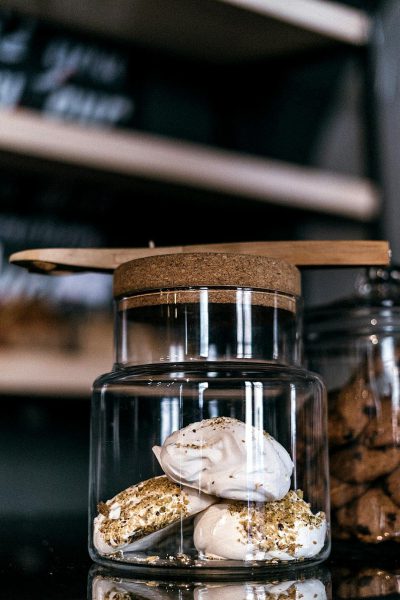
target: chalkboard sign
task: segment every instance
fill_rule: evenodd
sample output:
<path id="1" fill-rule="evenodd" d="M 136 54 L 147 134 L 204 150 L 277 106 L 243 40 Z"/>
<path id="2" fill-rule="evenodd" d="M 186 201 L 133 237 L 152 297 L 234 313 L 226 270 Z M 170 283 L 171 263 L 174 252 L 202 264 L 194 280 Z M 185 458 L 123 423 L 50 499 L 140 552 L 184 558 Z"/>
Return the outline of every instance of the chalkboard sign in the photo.
<path id="1" fill-rule="evenodd" d="M 0 108 L 14 109 L 24 107 L 40 111 L 44 117 L 73 121 L 83 125 L 134 129 L 211 145 L 216 142 L 214 83 L 219 81 L 210 65 L 189 61 L 135 44 L 122 43 L 87 33 L 81 33 L 32 18 L 24 17 L 14 12 L 0 10 Z"/>
<path id="2" fill-rule="evenodd" d="M 134 126 L 137 114 L 135 94 L 131 86 L 129 52 L 115 44 L 102 43 L 29 18 L 17 16 L 11 13 L 0 13 L 0 107 L 15 108 L 20 106 L 37 109 L 42 112 L 44 116 L 76 121 L 80 123 L 107 126 Z"/>

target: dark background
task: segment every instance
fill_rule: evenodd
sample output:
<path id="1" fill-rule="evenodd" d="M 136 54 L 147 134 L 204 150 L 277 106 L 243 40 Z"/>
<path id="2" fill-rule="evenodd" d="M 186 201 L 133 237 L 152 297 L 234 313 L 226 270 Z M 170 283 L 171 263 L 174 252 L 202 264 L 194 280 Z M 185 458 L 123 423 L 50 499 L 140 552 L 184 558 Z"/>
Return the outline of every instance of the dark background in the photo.
<path id="1" fill-rule="evenodd" d="M 139 130 L 242 152 L 369 177 L 381 184 L 380 150 L 376 140 L 376 122 L 379 112 L 372 96 L 374 77 L 371 49 L 338 46 L 282 57 L 221 66 L 187 59 L 37 21 L 0 8 L 0 37 L 21 29 L 29 32 L 29 50 L 13 65 L 0 57 L 0 106 L 10 104 L 10 94 L 3 85 L 5 73 L 24 76 L 25 86 L 15 106 L 49 111 L 49 95 L 57 91 L 57 84 L 48 91 L 38 91 L 37 78 L 43 74 L 43 59 L 47 46 L 61 35 L 64 39 L 96 47 L 99 53 L 111 53 L 117 66 L 114 77 L 104 81 L 104 70 L 97 74 L 84 66 L 64 75 L 66 82 L 76 90 L 125 100 L 126 111 L 116 120 L 87 107 L 78 112 L 61 104 L 59 117 L 79 122 L 84 126 L 105 126 Z M 55 304 L 65 310 L 57 285 L 50 287 L 43 280 L 19 274 L 7 265 L 8 254 L 19 249 L 41 246 L 146 246 L 151 239 L 159 246 L 216 242 L 292 239 L 378 239 L 385 236 L 384 216 L 368 223 L 219 195 L 102 174 L 72 167 L 49 165 L 0 153 L 0 241 L 3 252 L 3 268 L 0 274 L 0 302 L 6 303 L 21 291 L 29 296 L 43 285 Z M 2 416 L 0 423 L 0 552 L 5 598 L 65 597 L 83 598 L 89 564 L 86 549 L 86 520 L 88 477 L 89 397 L 1 393 Z M 306 307 L 352 292 L 355 272 L 308 273 L 303 278 Z M 73 293 L 73 309 L 82 314 L 89 310 L 111 311 L 108 280 L 101 284 L 104 293 L 89 301 L 86 283 L 79 284 Z M 381 14 L 388 3 L 355 1 L 345 3 Z"/>

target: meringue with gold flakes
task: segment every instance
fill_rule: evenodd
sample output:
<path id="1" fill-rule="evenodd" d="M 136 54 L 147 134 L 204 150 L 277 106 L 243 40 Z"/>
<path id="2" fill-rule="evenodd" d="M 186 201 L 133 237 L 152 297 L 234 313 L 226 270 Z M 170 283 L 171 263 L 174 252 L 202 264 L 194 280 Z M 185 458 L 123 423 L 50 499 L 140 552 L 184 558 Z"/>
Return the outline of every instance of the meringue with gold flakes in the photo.
<path id="1" fill-rule="evenodd" d="M 152 546 L 165 536 L 173 525 L 204 510 L 218 499 L 201 493 L 191 488 L 181 487 L 164 476 L 158 476 L 123 490 L 107 502 L 98 504 L 99 515 L 94 519 L 94 546 L 101 555 L 109 555 L 122 550 L 127 551 L 144 550 Z"/>
<path id="2" fill-rule="evenodd" d="M 325 542 L 327 528 L 325 514 L 321 512 L 313 514 L 308 503 L 303 500 L 301 492 L 290 491 L 282 500 L 261 504 L 236 501 L 216 504 L 210 507 L 195 518 L 194 535 L 194 544 L 202 559 L 286 561 L 311 558 L 320 552 Z"/>
<path id="3" fill-rule="evenodd" d="M 294 465 L 286 449 L 267 432 L 234 418 L 226 417 L 216 417 L 193 423 L 171 434 L 164 442 L 162 446 L 154 446 L 153 450 L 165 474 L 173 481 L 225 499 L 263 502 L 279 500 L 288 492 Z"/>

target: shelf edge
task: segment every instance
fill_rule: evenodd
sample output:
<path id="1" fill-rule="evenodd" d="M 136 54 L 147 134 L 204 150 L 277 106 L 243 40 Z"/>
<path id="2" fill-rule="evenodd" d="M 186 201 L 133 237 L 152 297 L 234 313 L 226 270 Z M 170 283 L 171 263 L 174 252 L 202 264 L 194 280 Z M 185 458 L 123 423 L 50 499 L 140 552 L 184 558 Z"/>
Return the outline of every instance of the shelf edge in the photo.
<path id="1" fill-rule="evenodd" d="M 258 13 L 292 25 L 339 41 L 361 46 L 368 42 L 372 26 L 372 22 L 369 16 L 361 10 L 341 5 L 335 2 L 316 0 L 278 0 L 217 0 L 220 2 Z"/>
<path id="2" fill-rule="evenodd" d="M 379 192 L 372 182 L 361 178 L 328 172 L 269 159 L 161 137 L 146 133 L 96 129 L 48 119 L 32 112 L 22 110 L 17 112 L 0 111 L 0 147 L 3 151 L 106 172 L 142 178 L 156 182 L 169 183 L 205 191 L 232 195 L 288 207 L 315 211 L 368 221 L 375 217 L 379 209 Z"/>

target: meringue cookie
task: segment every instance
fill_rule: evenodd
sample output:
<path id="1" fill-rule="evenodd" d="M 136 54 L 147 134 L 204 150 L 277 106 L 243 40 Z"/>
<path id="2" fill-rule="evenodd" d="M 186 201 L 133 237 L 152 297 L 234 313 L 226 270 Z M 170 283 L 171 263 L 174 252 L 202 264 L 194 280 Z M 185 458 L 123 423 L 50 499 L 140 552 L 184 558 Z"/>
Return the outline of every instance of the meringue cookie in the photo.
<path id="1" fill-rule="evenodd" d="M 284 581 L 277 583 L 247 583 L 226 584 L 222 583 L 210 584 L 205 584 L 194 590 L 194 600 L 258 600 L 262 598 L 270 600 L 309 600 L 326 600 L 327 596 L 326 589 L 322 581 L 315 579 L 310 579 L 302 581 Z"/>
<path id="2" fill-rule="evenodd" d="M 196 517 L 194 529 L 194 543 L 202 558 L 242 560 L 271 560 L 275 559 L 288 561 L 312 557 L 318 554 L 324 545 L 326 534 L 326 521 L 325 514 L 321 512 L 314 515 L 309 506 L 295 491 L 289 491 L 282 501 L 266 502 L 262 505 L 237 502 L 215 504 Z"/>
<path id="3" fill-rule="evenodd" d="M 219 497 L 240 500 L 264 502 L 282 499 L 289 490 L 293 463 L 287 451 L 269 434 L 234 418 L 218 417 L 197 422 L 171 434 L 162 445 L 153 447 L 153 451 L 166 475 L 174 481 Z"/>
<path id="4" fill-rule="evenodd" d="M 200 493 L 184 486 L 182 488 L 170 481 L 164 476 L 159 476 L 145 481 L 124 490 L 105 503 L 100 503 L 98 507 L 99 513 L 94 520 L 94 545 L 100 554 L 111 554 L 121 550 L 129 551 L 143 550 L 152 546 L 165 536 L 168 531 L 176 523 L 205 509 L 218 499 Z"/>

